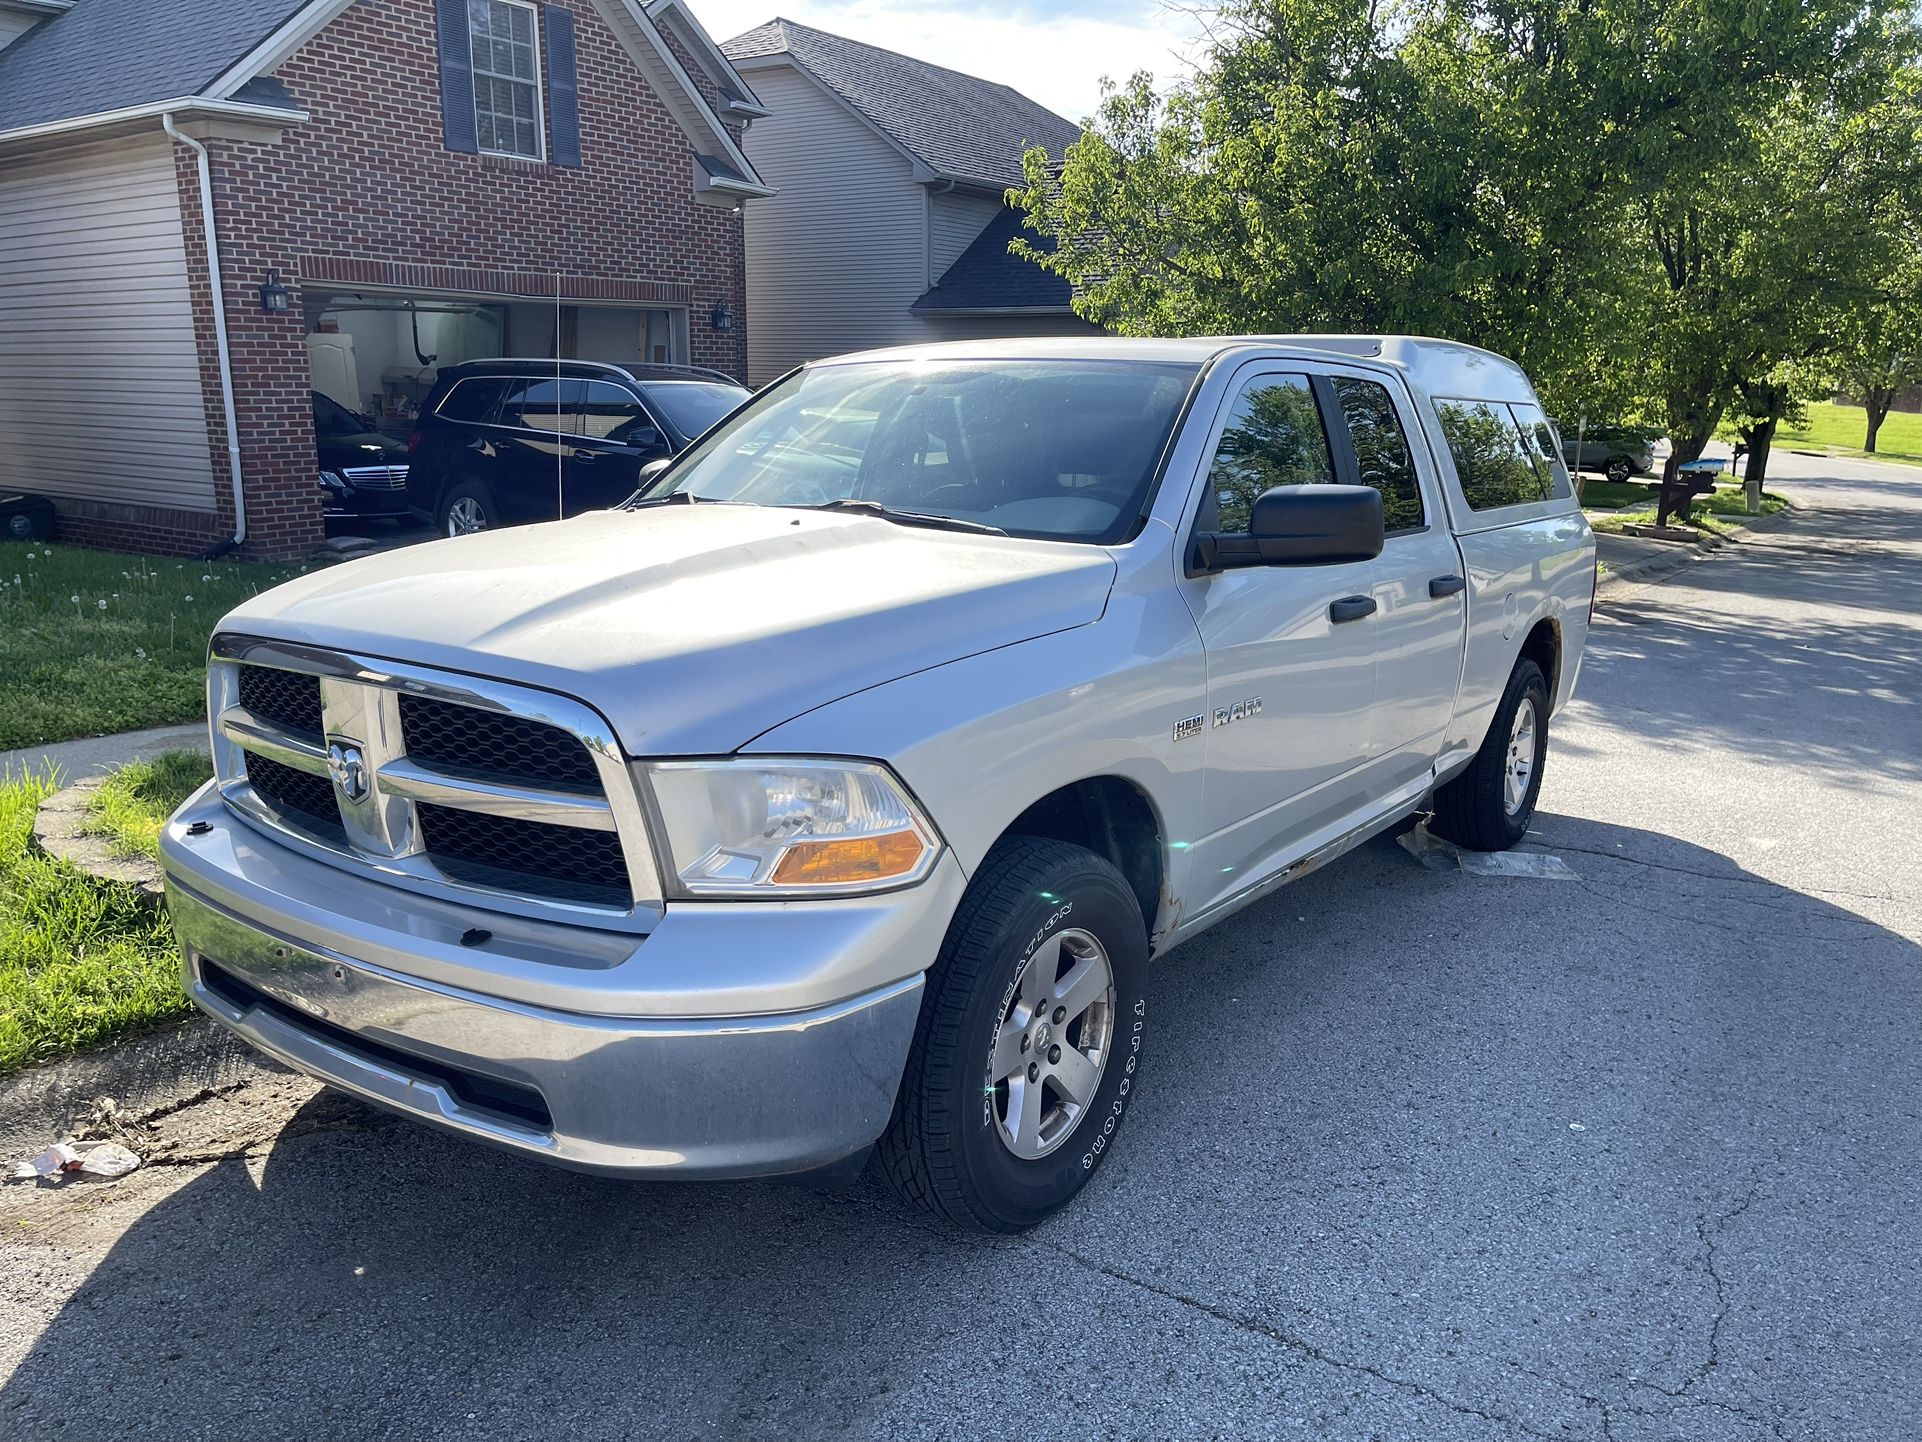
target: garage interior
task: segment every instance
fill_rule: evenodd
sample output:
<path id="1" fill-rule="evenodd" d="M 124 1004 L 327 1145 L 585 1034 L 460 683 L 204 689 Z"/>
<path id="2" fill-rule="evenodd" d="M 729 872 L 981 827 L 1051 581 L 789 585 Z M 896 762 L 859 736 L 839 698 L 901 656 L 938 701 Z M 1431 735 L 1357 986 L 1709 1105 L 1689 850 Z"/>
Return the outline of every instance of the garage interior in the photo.
<path id="1" fill-rule="evenodd" d="M 404 437 L 442 366 L 502 356 L 599 360 L 621 365 L 686 364 L 689 351 L 689 317 L 685 308 L 602 305 L 565 305 L 442 294 L 310 289 L 305 298 L 308 352 L 313 388 L 351 410 L 374 417 L 380 429 Z"/>

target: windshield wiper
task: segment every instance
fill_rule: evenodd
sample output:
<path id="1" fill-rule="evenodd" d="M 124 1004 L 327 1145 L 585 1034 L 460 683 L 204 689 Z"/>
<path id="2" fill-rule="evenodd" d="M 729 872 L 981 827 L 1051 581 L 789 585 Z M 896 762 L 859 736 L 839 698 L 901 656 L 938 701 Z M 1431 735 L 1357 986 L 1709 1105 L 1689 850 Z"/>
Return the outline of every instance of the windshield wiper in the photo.
<path id="1" fill-rule="evenodd" d="M 824 511 L 838 511 L 868 515 L 900 525 L 1000 536 L 1007 536 L 1007 532 L 1001 528 L 946 515 L 896 509 L 871 499 L 846 497 L 806 508 Z"/>

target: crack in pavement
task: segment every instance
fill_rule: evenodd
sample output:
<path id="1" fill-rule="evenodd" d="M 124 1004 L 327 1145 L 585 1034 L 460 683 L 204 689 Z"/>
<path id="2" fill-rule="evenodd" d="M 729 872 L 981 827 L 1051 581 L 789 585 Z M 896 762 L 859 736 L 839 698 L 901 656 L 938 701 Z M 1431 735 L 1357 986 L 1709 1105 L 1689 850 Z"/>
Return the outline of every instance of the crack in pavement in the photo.
<path id="1" fill-rule="evenodd" d="M 1310 1360 L 1341 1371 L 1363 1374 L 1390 1388 L 1442 1406 L 1456 1414 L 1484 1420 L 1545 1442 L 1566 1442 L 1566 1433 L 1542 1431 L 1515 1417 L 1500 1414 L 1448 1396 L 1423 1383 L 1391 1373 L 1375 1365 L 1338 1357 L 1261 1319 L 1240 1314 L 1201 1299 L 1156 1284 L 1080 1254 L 1061 1244 L 1030 1238 L 1025 1245 L 1045 1247 L 1090 1272 L 1147 1292 L 1198 1312 L 1245 1333 L 1271 1341 Z M 1611 1437 L 1606 1408 L 1597 1399 L 1582 1398 L 1584 1402 L 1602 1406 L 1605 1437 Z M 1552 1384 L 1576 1396 L 1582 1395 L 1558 1382 Z"/>
<path id="2" fill-rule="evenodd" d="M 1794 894 L 1887 902 L 1897 902 L 1909 899 L 1898 895 L 1811 887 L 1784 888 L 1782 884 L 1762 877 L 1747 874 L 1731 875 L 1633 856 L 1622 851 L 1610 851 L 1557 842 L 1545 837 L 1530 835 L 1531 844 L 1555 851 L 1565 851 L 1611 859 L 1649 869 L 1725 882 L 1777 889 L 1790 889 Z M 1745 904 L 1762 905 L 1766 903 L 1749 902 Z"/>
<path id="3" fill-rule="evenodd" d="M 1680 923 L 1747 937 L 1754 936 L 1754 927 L 1718 920 L 1695 913 L 1673 911 L 1630 895 L 1625 895 L 1577 877 L 1575 883 L 1584 891 L 1603 903 Z M 1859 939 L 1850 932 L 1859 927 L 1881 935 L 1887 929 L 1867 919 L 1844 915 L 1842 919 L 1847 929 L 1829 932 L 1803 927 L 1784 928 L 1771 933 L 1776 937 L 1812 943 L 1846 945 Z M 1798 908 L 1777 906 L 1744 900 L 1741 904 L 1755 906 L 1793 916 L 1798 914 Z"/>

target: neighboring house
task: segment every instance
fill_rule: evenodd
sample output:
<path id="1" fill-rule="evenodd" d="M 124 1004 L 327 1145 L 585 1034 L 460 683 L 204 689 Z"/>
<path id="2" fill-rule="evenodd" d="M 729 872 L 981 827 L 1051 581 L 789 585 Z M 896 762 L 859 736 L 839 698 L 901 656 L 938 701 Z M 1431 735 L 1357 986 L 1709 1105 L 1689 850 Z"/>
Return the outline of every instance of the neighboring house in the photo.
<path id="1" fill-rule="evenodd" d="M 747 213 L 750 381 L 758 385 L 811 358 L 869 347 L 945 339 L 1091 332 L 1072 312 L 1069 283 L 1007 253 L 1021 218 L 1003 204 L 1005 191 L 1023 183 L 1023 150 L 1040 145 L 1056 158 L 1080 136 L 1078 127 L 1009 88 L 778 18 L 721 45 L 771 114 L 747 135 L 746 152 L 776 197 L 755 203 Z"/>
<path id="2" fill-rule="evenodd" d="M 296 555 L 322 538 L 310 387 L 404 433 L 439 364 L 503 354 L 693 363 L 745 374 L 744 200 L 769 195 L 740 146 L 746 121 L 765 112 L 678 0 L 77 0 L 0 0 L 0 487 L 51 494 L 65 539 L 175 553 L 196 553 L 244 531 L 247 554 Z M 211 227 L 221 303 L 215 307 L 207 239 Z"/>

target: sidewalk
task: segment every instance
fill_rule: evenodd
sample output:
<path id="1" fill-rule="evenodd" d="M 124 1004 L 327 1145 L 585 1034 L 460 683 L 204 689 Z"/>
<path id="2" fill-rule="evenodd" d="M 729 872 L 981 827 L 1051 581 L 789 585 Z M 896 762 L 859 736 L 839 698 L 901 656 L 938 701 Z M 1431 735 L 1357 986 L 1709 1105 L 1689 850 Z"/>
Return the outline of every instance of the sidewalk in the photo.
<path id="1" fill-rule="evenodd" d="M 114 734 L 10 751 L 0 752 L 0 776 L 52 768 L 61 772 L 67 781 L 74 781 L 170 750 L 197 749 L 205 752 L 208 746 L 208 732 L 204 721 L 190 724 Z"/>

